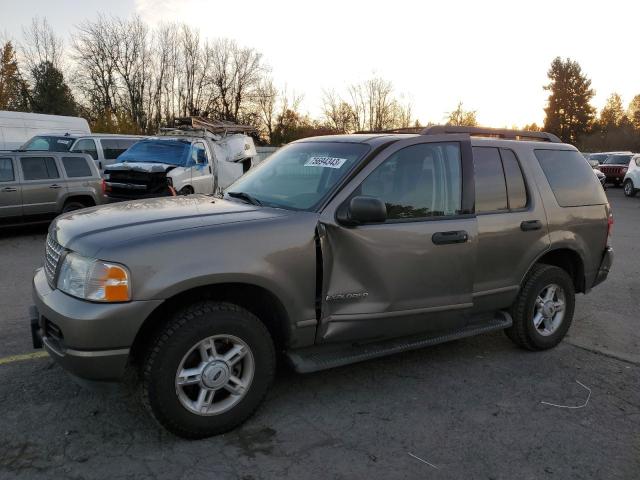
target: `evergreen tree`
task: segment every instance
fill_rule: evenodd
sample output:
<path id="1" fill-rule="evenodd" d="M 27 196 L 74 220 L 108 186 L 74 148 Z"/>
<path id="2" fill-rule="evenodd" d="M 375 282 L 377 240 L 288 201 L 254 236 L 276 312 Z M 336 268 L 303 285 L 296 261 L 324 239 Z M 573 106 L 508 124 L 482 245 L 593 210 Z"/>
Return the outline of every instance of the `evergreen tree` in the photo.
<path id="1" fill-rule="evenodd" d="M 77 114 L 77 106 L 70 89 L 64 80 L 63 74 L 48 61 L 44 61 L 35 67 L 32 72 L 34 83 L 31 95 L 30 101 L 33 112 L 60 115 L 69 115 L 73 116 Z"/>
<path id="2" fill-rule="evenodd" d="M 629 107 L 627 112 L 627 116 L 629 120 L 633 126 L 636 130 L 640 130 L 640 95 L 636 95 L 632 100 L 629 105 Z"/>
<path id="3" fill-rule="evenodd" d="M 0 53 L 0 110 L 24 111 L 28 109 L 26 84 L 21 76 L 16 58 L 15 51 L 11 42 L 6 42 Z"/>
<path id="4" fill-rule="evenodd" d="M 568 58 L 564 61 L 559 57 L 555 57 L 548 72 L 550 83 L 543 88 L 549 91 L 548 105 L 545 109 L 546 118 L 544 124 L 544 129 L 559 136 L 564 142 L 575 143 L 579 135 L 588 131 L 594 118 L 595 110 L 590 103 L 595 93 L 591 86 L 591 82 L 582 71 L 578 63 Z"/>
<path id="5" fill-rule="evenodd" d="M 617 127 L 624 123 L 626 118 L 622 100 L 619 94 L 613 92 L 608 99 L 600 114 L 600 123 L 602 128 L 605 129 L 608 127 Z"/>

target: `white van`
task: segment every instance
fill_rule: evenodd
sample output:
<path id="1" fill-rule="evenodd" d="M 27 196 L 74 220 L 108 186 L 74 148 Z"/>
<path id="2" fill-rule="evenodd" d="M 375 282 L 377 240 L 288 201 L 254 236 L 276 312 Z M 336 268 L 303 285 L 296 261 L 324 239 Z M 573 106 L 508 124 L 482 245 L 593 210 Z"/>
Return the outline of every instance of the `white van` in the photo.
<path id="1" fill-rule="evenodd" d="M 117 157 L 133 145 L 146 137 L 138 135 L 108 134 L 103 134 L 95 133 L 87 135 L 57 135 L 49 134 L 37 135 L 20 147 L 21 150 L 30 151 L 67 151 L 88 154 L 93 158 L 101 174 L 107 167 L 116 162 Z"/>
<path id="2" fill-rule="evenodd" d="M 33 136 L 44 133 L 62 135 L 66 134 L 79 135 L 90 134 L 90 129 L 88 123 L 85 119 L 78 117 L 61 116 L 19 112 L 5 111 L 0 111 L 0 150 L 10 150 L 17 149 Z"/>

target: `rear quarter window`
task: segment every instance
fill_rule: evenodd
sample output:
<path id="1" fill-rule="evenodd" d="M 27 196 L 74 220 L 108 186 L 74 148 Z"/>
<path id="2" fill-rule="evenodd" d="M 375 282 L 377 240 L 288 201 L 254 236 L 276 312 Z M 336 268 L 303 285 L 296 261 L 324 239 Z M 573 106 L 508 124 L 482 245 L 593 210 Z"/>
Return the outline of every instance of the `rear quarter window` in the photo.
<path id="1" fill-rule="evenodd" d="M 558 203 L 562 207 L 570 207 L 603 204 L 607 204 L 607 197 L 588 163 L 579 152 L 572 150 L 548 150 L 536 149 L 534 152 Z"/>
<path id="2" fill-rule="evenodd" d="M 67 177 L 71 178 L 82 177 L 89 177 L 93 175 L 86 159 L 81 157 L 64 157 L 62 160 L 63 166 L 66 173 Z"/>

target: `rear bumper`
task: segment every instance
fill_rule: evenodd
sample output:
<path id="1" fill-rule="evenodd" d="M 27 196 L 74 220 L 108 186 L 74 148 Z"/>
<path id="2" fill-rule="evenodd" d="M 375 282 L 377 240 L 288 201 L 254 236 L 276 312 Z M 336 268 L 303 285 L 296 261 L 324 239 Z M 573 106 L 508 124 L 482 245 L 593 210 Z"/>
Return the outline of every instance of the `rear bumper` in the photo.
<path id="1" fill-rule="evenodd" d="M 613 263 L 614 254 L 613 247 L 607 246 L 605 250 L 597 273 L 594 281 L 592 287 L 594 287 L 603 282 L 607 279 L 610 270 Z"/>
<path id="2" fill-rule="evenodd" d="M 79 377 L 90 380 L 115 380 L 123 377 L 128 361 L 130 348 L 141 325 L 161 301 L 136 301 L 118 304 L 99 304 L 88 302 L 71 297 L 57 290 L 51 289 L 41 268 L 36 273 L 33 283 L 33 293 L 34 305 L 29 312 L 33 343 L 35 348 L 43 346 L 54 360 L 71 373 Z"/>

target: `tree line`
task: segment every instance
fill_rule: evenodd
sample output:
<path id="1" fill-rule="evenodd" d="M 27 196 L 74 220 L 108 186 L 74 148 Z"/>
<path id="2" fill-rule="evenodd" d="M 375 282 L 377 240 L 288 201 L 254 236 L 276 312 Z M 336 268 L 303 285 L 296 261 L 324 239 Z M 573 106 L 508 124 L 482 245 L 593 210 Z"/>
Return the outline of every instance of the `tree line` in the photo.
<path id="1" fill-rule="evenodd" d="M 136 16 L 127 19 L 99 15 L 96 19 L 83 21 L 75 29 L 67 46 L 46 20 L 36 17 L 23 31 L 23 38 L 18 48 L 12 41 L 5 42 L 0 51 L 0 109 L 64 115 L 79 115 L 88 119 L 93 131 L 117 133 L 155 133 L 159 127 L 171 125 L 175 117 L 204 116 L 255 126 L 266 143 L 279 145 L 311 135 L 421 127 L 413 115 L 411 103 L 398 94 L 390 81 L 377 76 L 346 87 L 343 91 L 327 90 L 322 92 L 321 118 L 312 118 L 301 109 L 303 95 L 276 85 L 263 55 L 254 48 L 242 46 L 232 39 L 204 39 L 199 31 L 185 24 L 170 23 L 151 28 Z M 543 87 L 549 91 L 543 127 L 531 123 L 523 128 L 553 132 L 563 140 L 590 151 L 627 149 L 640 150 L 640 94 L 625 108 L 619 94 L 613 93 L 599 115 L 591 103 L 595 93 L 588 78 L 578 63 L 570 59 L 555 58 L 548 72 L 549 83 Z M 443 120 L 450 125 L 477 125 L 476 111 L 466 109 L 461 102 Z"/>

